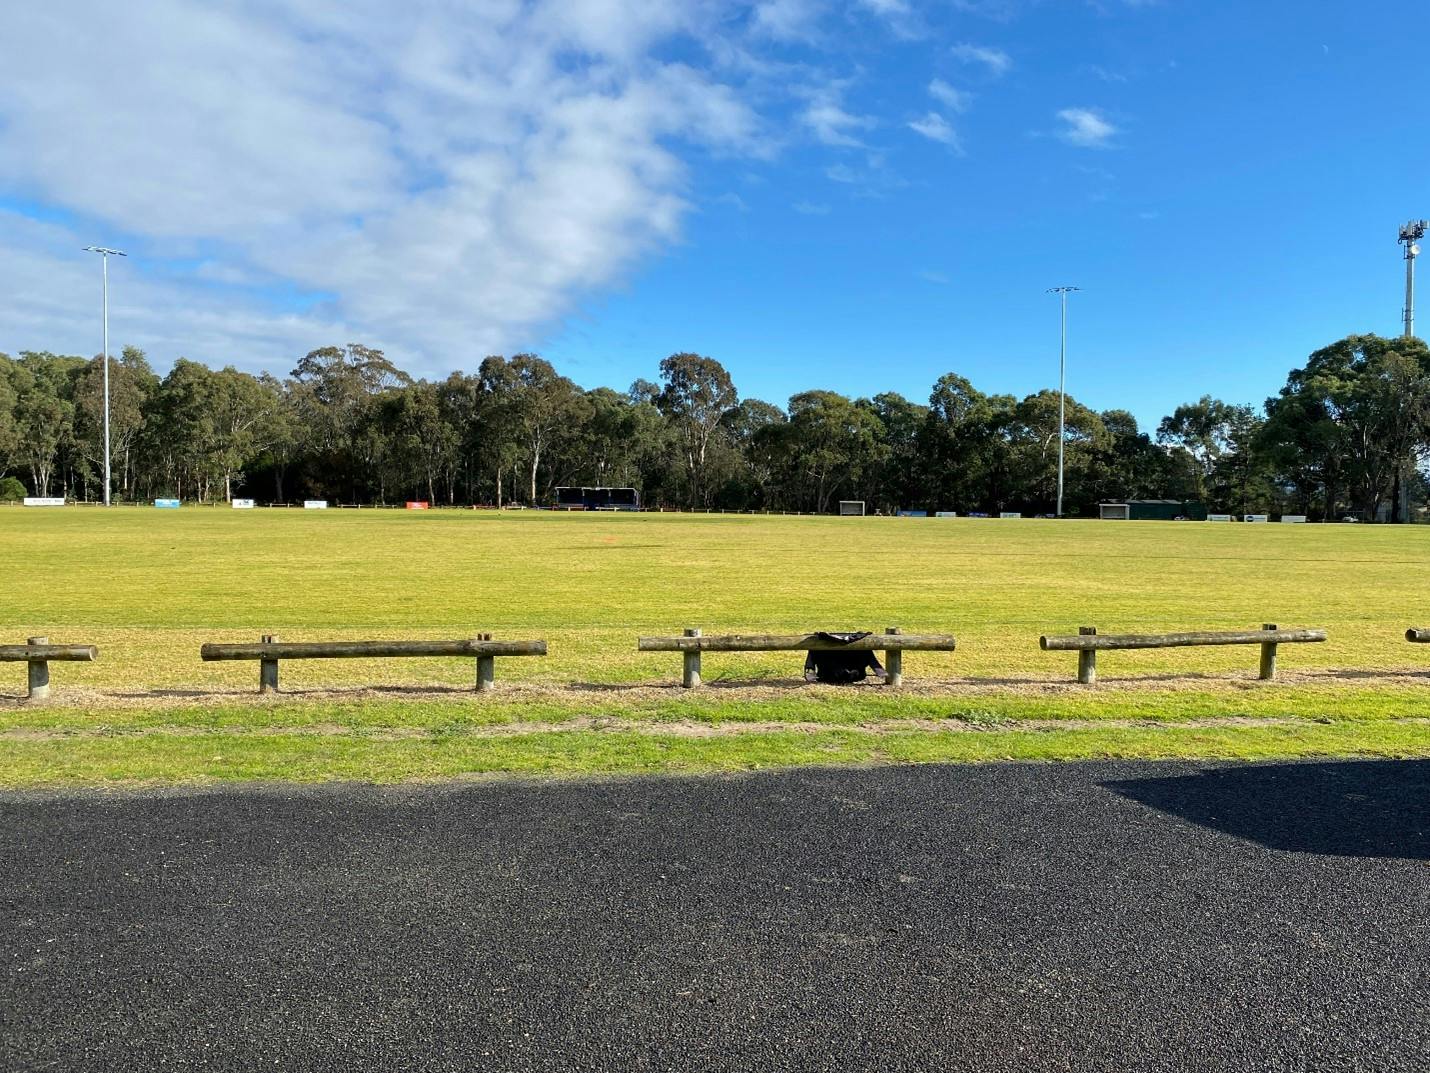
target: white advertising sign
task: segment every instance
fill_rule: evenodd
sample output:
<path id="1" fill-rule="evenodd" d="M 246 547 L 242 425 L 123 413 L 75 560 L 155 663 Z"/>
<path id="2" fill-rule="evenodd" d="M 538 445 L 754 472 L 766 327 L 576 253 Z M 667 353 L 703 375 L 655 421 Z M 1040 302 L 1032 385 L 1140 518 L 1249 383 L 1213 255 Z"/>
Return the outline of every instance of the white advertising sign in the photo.
<path id="1" fill-rule="evenodd" d="M 23 506 L 40 507 L 54 507 L 66 505 L 66 500 L 61 497 L 25 497 L 23 500 Z"/>
<path id="2" fill-rule="evenodd" d="M 1283 515 L 1280 520 L 1284 524 L 1303 524 L 1307 522 L 1307 516 L 1303 515 Z"/>
<path id="3" fill-rule="evenodd" d="M 233 499 L 230 506 L 234 509 L 253 509 L 256 502 L 252 499 Z"/>
<path id="4" fill-rule="evenodd" d="M 1210 522 L 1229 522 L 1232 520 L 1232 516 L 1228 514 L 1208 514 L 1206 520 Z"/>
<path id="5" fill-rule="evenodd" d="M 1016 519 L 1022 517 L 1021 513 L 1015 512 L 1000 512 L 999 517 L 1002 519 Z"/>
<path id="6" fill-rule="evenodd" d="M 327 509 L 329 502 L 322 500 L 308 500 L 303 503 L 304 509 Z"/>
<path id="7" fill-rule="evenodd" d="M 1265 523 L 1269 522 L 1269 515 L 1263 514 L 1248 514 L 1244 516 L 1244 521 L 1250 523 Z"/>

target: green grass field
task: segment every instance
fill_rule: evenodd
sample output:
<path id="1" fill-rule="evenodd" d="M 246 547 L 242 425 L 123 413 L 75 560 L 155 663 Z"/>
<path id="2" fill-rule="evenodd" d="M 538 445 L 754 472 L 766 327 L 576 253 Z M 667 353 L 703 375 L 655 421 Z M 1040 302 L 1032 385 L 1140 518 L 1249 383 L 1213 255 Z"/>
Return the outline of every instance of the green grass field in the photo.
<path id="1" fill-rule="evenodd" d="M 1430 621 L 1430 528 L 914 519 L 459 512 L 70 509 L 0 508 L 0 548 L 6 568 L 0 607 L 0 644 L 37 634 L 101 647 L 98 664 L 53 664 L 54 699 L 43 708 L 23 704 L 24 664 L 0 664 L 0 784 L 10 787 L 122 782 L 353 778 L 387 781 L 499 772 L 568 773 L 738 769 L 789 764 L 1108 756 L 1430 755 L 1424 700 L 1430 692 L 1430 652 L 1403 641 L 1405 626 Z M 679 656 L 635 652 L 637 634 L 882 628 L 955 633 L 959 652 L 905 655 L 905 688 L 805 686 L 799 653 L 705 655 L 706 690 L 679 690 Z M 258 697 L 256 663 L 202 664 L 201 641 L 470 636 L 547 639 L 549 657 L 498 660 L 496 694 L 472 694 L 472 660 L 286 661 L 282 697 Z M 1254 646 L 1101 654 L 1097 688 L 1075 685 L 1075 654 L 1040 652 L 1037 635 L 1095 624 L 1102 633 L 1256 627 L 1263 622 L 1328 628 L 1330 643 L 1282 647 L 1280 683 L 1257 683 Z"/>

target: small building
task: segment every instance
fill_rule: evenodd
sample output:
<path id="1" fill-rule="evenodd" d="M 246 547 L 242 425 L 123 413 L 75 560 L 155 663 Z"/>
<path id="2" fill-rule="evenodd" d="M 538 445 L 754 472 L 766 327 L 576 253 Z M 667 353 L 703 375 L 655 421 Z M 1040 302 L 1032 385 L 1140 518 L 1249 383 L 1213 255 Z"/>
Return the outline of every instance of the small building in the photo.
<path id="1" fill-rule="evenodd" d="M 1205 520 L 1208 512 L 1201 502 L 1169 499 L 1131 500 L 1118 503 L 1099 503 L 1099 519 L 1106 520 Z"/>
<path id="2" fill-rule="evenodd" d="M 563 486 L 556 489 L 556 509 L 562 510 L 621 511 L 640 511 L 639 494 L 635 488 L 599 487 L 571 487 Z"/>

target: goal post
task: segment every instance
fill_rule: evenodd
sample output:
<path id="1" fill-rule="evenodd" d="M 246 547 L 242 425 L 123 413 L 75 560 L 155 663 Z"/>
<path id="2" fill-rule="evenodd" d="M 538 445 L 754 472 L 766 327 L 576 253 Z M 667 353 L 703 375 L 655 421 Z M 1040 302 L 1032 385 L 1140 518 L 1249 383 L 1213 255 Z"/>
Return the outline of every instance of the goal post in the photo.
<path id="1" fill-rule="evenodd" d="M 838 505 L 838 512 L 840 516 L 861 516 L 865 515 L 865 501 L 845 501 L 841 500 Z"/>

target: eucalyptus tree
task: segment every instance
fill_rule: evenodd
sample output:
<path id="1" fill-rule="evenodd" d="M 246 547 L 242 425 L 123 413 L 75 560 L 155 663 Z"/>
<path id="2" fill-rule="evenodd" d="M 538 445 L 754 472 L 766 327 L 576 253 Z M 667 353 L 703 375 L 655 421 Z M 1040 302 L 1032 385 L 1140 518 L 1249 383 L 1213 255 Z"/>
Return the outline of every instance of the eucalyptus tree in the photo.
<path id="1" fill-rule="evenodd" d="M 689 482 L 691 505 L 704 506 L 709 504 L 707 469 L 711 445 L 727 412 L 738 403 L 738 394 L 729 374 L 718 360 L 689 352 L 670 355 L 660 363 L 662 387 L 655 403 L 673 424 L 679 436 Z"/>

